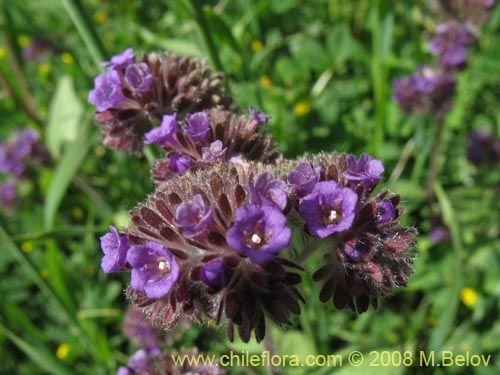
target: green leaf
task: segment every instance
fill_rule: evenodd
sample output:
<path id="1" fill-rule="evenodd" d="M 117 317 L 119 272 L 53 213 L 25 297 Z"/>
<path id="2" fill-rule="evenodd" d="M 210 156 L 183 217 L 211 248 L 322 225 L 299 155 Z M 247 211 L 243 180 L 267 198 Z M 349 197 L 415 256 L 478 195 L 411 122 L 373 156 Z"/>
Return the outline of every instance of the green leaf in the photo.
<path id="1" fill-rule="evenodd" d="M 42 369 L 53 375 L 70 375 L 74 374 L 74 371 L 67 368 L 53 356 L 51 352 L 41 346 L 35 346 L 21 338 L 1 324 L 0 325 L 0 334 L 4 335 L 31 359 L 35 363 Z"/>
<path id="2" fill-rule="evenodd" d="M 211 7 L 206 6 L 202 8 L 207 21 L 211 34 L 219 48 L 223 45 L 228 45 L 235 53 L 240 53 L 241 51 L 239 44 L 234 37 L 232 31 L 221 17 L 215 13 Z"/>
<path id="3" fill-rule="evenodd" d="M 52 154 L 56 157 L 60 157 L 61 149 L 64 143 L 70 143 L 76 141 L 78 134 L 78 129 L 83 111 L 83 107 L 75 91 L 72 79 L 68 76 L 64 76 L 59 79 L 56 88 L 55 93 L 50 104 L 48 117 L 47 136 L 47 145 Z"/>
<path id="4" fill-rule="evenodd" d="M 52 230 L 56 213 L 69 185 L 88 151 L 89 145 L 89 118 L 87 118 L 80 124 L 81 128 L 79 134 L 76 140 L 65 148 L 65 152 L 57 165 L 51 180 L 49 188 L 45 199 L 44 210 L 44 224 L 46 230 Z"/>
<path id="5" fill-rule="evenodd" d="M 278 343 L 279 353 L 281 356 L 288 355 L 290 359 L 298 358 L 298 363 L 306 363 L 307 356 L 316 355 L 316 347 L 314 342 L 310 337 L 299 331 L 291 330 L 282 335 Z M 284 374 L 303 374 L 303 367 L 297 367 L 294 366 L 290 367 L 283 367 Z"/>

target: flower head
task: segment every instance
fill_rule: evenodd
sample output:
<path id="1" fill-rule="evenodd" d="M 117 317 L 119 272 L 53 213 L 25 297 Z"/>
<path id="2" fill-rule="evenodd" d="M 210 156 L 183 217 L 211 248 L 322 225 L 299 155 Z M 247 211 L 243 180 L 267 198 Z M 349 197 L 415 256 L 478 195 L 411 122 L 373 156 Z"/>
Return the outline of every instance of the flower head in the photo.
<path id="1" fill-rule="evenodd" d="M 279 179 L 274 179 L 268 171 L 258 176 L 255 183 L 249 183 L 249 187 L 250 199 L 253 204 L 260 206 L 267 204 L 273 205 L 282 210 L 287 206 L 288 190 L 285 182 Z"/>
<path id="2" fill-rule="evenodd" d="M 193 142 L 198 142 L 203 143 L 207 138 L 210 134 L 210 130 L 209 121 L 206 113 L 202 112 L 198 112 L 186 116 L 186 122 L 187 124 L 184 128 L 185 133 L 188 135 Z"/>
<path id="3" fill-rule="evenodd" d="M 396 214 L 392 203 L 388 198 L 384 200 L 377 204 L 376 222 L 381 223 L 393 220 L 396 218 Z"/>
<path id="4" fill-rule="evenodd" d="M 355 217 L 355 213 L 358 197 L 356 193 L 348 188 L 340 188 L 335 181 L 318 182 L 311 193 L 300 200 L 299 211 L 302 216 L 306 221 L 309 232 L 314 236 L 324 238 L 334 233 L 347 230 L 351 227 Z"/>
<path id="5" fill-rule="evenodd" d="M 276 208 L 269 206 L 258 207 L 254 205 L 247 205 L 239 208 L 236 212 L 236 216 L 234 224 L 227 232 L 227 243 L 239 253 L 244 253 L 253 261 L 257 263 L 264 263 L 272 259 L 276 253 L 290 245 L 291 239 L 291 230 L 286 225 L 286 217 Z"/>
<path id="6" fill-rule="evenodd" d="M 127 260 L 132 267 L 131 282 L 131 287 L 140 291 L 144 291 L 149 298 L 157 299 L 167 295 L 170 290 L 177 280 L 179 276 L 179 266 L 174 258 L 165 247 L 158 243 L 154 242 L 149 242 L 144 245 L 136 245 L 131 247 L 127 254 Z"/>
<path id="7" fill-rule="evenodd" d="M 176 113 L 170 115 L 164 115 L 162 119 L 161 125 L 151 130 L 145 134 L 145 144 L 158 144 L 162 146 L 176 144 L 175 136 L 177 132 L 178 128 L 178 123 L 176 119 Z"/>
<path id="8" fill-rule="evenodd" d="M 312 192 L 316 184 L 319 180 L 321 167 L 313 168 L 309 162 L 303 162 L 296 166 L 294 170 L 288 175 L 288 184 L 292 187 L 295 194 L 300 197 L 304 196 Z"/>
<path id="9" fill-rule="evenodd" d="M 111 273 L 120 271 L 124 269 L 128 250 L 130 246 L 128 242 L 127 237 L 119 234 L 114 226 L 110 226 L 110 232 L 100 238 L 101 248 L 104 254 L 101 263 L 101 267 L 104 273 Z"/>
<path id="10" fill-rule="evenodd" d="M 179 205 L 175 213 L 174 223 L 178 226 L 183 229 L 183 235 L 189 238 L 202 235 L 212 222 L 212 211 L 210 207 L 206 205 L 201 195 L 197 194 L 193 198 L 192 202 L 184 202 Z"/>

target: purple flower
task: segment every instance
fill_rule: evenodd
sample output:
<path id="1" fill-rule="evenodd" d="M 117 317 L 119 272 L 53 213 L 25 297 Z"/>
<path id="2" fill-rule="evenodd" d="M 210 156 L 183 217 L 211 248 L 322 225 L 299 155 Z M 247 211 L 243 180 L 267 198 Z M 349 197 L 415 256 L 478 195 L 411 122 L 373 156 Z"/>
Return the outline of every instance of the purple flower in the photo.
<path id="1" fill-rule="evenodd" d="M 112 57 L 111 61 L 105 62 L 104 62 L 100 65 L 107 67 L 111 69 L 118 69 L 127 67 L 129 65 L 133 64 L 135 61 L 135 54 L 132 48 L 128 48 L 121 54 L 116 55 Z"/>
<path id="2" fill-rule="evenodd" d="M 443 242 L 450 241 L 451 237 L 448 227 L 443 224 L 438 224 L 433 226 L 429 233 L 429 237 L 431 241 L 435 244 L 437 244 Z"/>
<path id="3" fill-rule="evenodd" d="M 181 155 L 177 153 L 171 153 L 169 157 L 170 167 L 171 170 L 176 173 L 180 174 L 184 174 L 189 168 L 191 164 L 191 162 L 189 158 L 185 156 Z"/>
<path id="4" fill-rule="evenodd" d="M 324 238 L 334 233 L 347 230 L 351 227 L 355 217 L 356 206 L 358 201 L 358 195 L 348 188 L 340 188 L 335 181 L 318 182 L 313 189 L 312 193 L 300 199 L 299 206 L 299 212 L 305 220 L 310 233 L 316 237 Z"/>
<path id="5" fill-rule="evenodd" d="M 227 149 L 223 147 L 223 143 L 219 140 L 215 140 L 217 141 L 212 142 L 209 147 L 206 147 L 202 148 L 202 159 L 204 162 L 211 163 L 216 163 L 224 159 L 225 154 Z"/>
<path id="6" fill-rule="evenodd" d="M 224 264 L 223 260 L 219 259 L 215 259 L 203 265 L 200 271 L 200 278 L 207 286 L 216 291 L 218 291 L 224 287 L 229 282 L 230 276 L 230 271 L 228 267 Z"/>
<path id="7" fill-rule="evenodd" d="M 0 143 L 0 172 L 8 173 L 18 177 L 22 176 L 26 169 L 25 163 L 24 159 L 29 156 L 33 156 L 35 146 L 39 141 L 39 136 L 37 132 L 30 128 L 28 128 L 18 133 L 16 133 L 15 138 L 12 143 L 7 142 L 7 141 Z"/>
<path id="8" fill-rule="evenodd" d="M 397 217 L 396 216 L 395 211 L 391 201 L 388 199 L 382 201 L 377 205 L 376 222 L 381 223 L 393 220 Z"/>
<path id="9" fill-rule="evenodd" d="M 125 71 L 124 79 L 128 86 L 132 91 L 139 92 L 146 92 L 150 89 L 152 81 L 152 75 L 151 71 L 149 67 L 146 63 L 140 63 L 138 64 L 133 64 L 128 66 Z"/>
<path id="10" fill-rule="evenodd" d="M 384 171 L 383 163 L 379 160 L 375 159 L 367 153 L 363 153 L 358 160 L 354 155 L 347 155 L 347 162 L 349 170 L 343 174 L 349 181 L 351 187 L 354 187 L 360 183 L 363 183 L 365 189 L 370 190 L 379 183 L 383 178 L 381 175 Z"/>
<path id="11" fill-rule="evenodd" d="M 206 206 L 204 201 L 201 195 L 198 194 L 193 197 L 193 201 L 189 203 L 187 202 L 183 202 L 177 207 L 174 220 L 174 224 L 184 229 L 183 234 L 186 238 L 192 238 L 203 234 L 207 228 L 212 222 L 212 211 L 210 206 Z"/>
<path id="12" fill-rule="evenodd" d="M 135 245 L 130 248 L 127 255 L 127 260 L 132 267 L 131 280 L 131 288 L 145 292 L 148 298 L 159 299 L 166 295 L 170 290 L 177 280 L 179 275 L 179 267 L 175 259 L 164 246 L 155 242 L 149 242 L 144 245 Z"/>
<path id="13" fill-rule="evenodd" d="M 312 192 L 316 184 L 319 180 L 321 167 L 313 168 L 309 162 L 303 162 L 296 167 L 288 176 L 288 184 L 293 187 L 293 191 L 297 196 L 302 197 Z"/>
<path id="14" fill-rule="evenodd" d="M 139 308 L 135 307 L 129 307 L 125 315 L 123 326 L 124 333 L 128 338 L 142 349 L 143 349 L 152 357 L 159 355 L 161 352 L 157 336 L 150 322 Z"/>
<path id="15" fill-rule="evenodd" d="M 349 241 L 349 243 L 345 245 L 344 250 L 344 251 L 352 260 L 357 261 L 361 260 L 369 250 L 370 248 L 368 241 L 365 239 L 357 239 L 359 240 Z"/>
<path id="16" fill-rule="evenodd" d="M 176 144 L 175 136 L 178 128 L 178 124 L 176 118 L 176 113 L 170 115 L 164 115 L 160 126 L 153 129 L 146 133 L 145 134 L 145 144 L 158 144 L 162 146 L 171 145 Z"/>
<path id="17" fill-rule="evenodd" d="M 273 205 L 282 210 L 287 206 L 288 191 L 287 186 L 284 181 L 272 178 L 271 174 L 266 172 L 258 176 L 255 183 L 249 183 L 248 187 L 249 189 L 251 203 L 257 206 L 261 206 L 267 204 Z"/>
<path id="18" fill-rule="evenodd" d="M 273 117 L 269 115 L 267 115 L 261 111 L 257 110 L 254 108 L 250 106 L 249 108 L 250 116 L 249 114 L 249 119 L 250 121 L 254 121 L 259 125 L 266 125 L 268 121 Z"/>
<path id="19" fill-rule="evenodd" d="M 133 375 L 131 371 L 126 367 L 122 366 L 120 366 L 117 371 L 117 375 Z"/>
<path id="20" fill-rule="evenodd" d="M 9 180 L 4 183 L 0 185 L 0 202 L 3 207 L 14 207 L 15 205 L 16 197 L 17 195 L 16 190 L 16 186 L 14 182 Z"/>
<path id="21" fill-rule="evenodd" d="M 150 360 L 148 355 L 145 350 L 141 349 L 140 349 L 129 358 L 128 366 L 134 370 L 134 371 L 139 372 L 147 369 L 147 368 L 150 364 Z"/>
<path id="22" fill-rule="evenodd" d="M 128 242 L 127 237 L 123 235 L 119 235 L 115 227 L 110 225 L 110 232 L 100 238 L 101 248 L 105 255 L 103 257 L 101 263 L 101 267 L 104 273 L 111 273 L 120 271 L 124 269 L 128 250 L 130 246 Z"/>
<path id="23" fill-rule="evenodd" d="M 133 100 L 125 98 L 122 92 L 122 86 L 118 72 L 114 70 L 109 70 L 107 73 L 99 75 L 95 78 L 95 88 L 89 92 L 88 98 L 88 102 L 96 106 L 97 110 L 101 112 L 111 108 L 124 109 Z"/>
<path id="24" fill-rule="evenodd" d="M 184 128 L 185 133 L 188 135 L 193 142 L 198 142 L 202 143 L 206 140 L 210 133 L 210 127 L 208 118 L 205 112 L 198 112 L 186 116 L 186 122 L 187 124 Z"/>
<path id="25" fill-rule="evenodd" d="M 38 133 L 34 129 L 28 128 L 18 134 L 15 142 L 14 147 L 17 157 L 21 159 L 29 155 L 33 151 L 33 146 L 39 142 L 40 138 Z"/>
<path id="26" fill-rule="evenodd" d="M 236 212 L 236 216 L 235 221 L 232 226 L 228 231 L 226 236 L 227 242 L 233 249 L 239 253 L 245 253 L 253 262 L 260 263 L 265 263 L 271 260 L 276 253 L 290 245 L 292 232 L 286 225 L 286 218 L 281 211 L 273 207 L 269 206 L 258 207 L 254 205 L 247 205 L 239 208 Z"/>

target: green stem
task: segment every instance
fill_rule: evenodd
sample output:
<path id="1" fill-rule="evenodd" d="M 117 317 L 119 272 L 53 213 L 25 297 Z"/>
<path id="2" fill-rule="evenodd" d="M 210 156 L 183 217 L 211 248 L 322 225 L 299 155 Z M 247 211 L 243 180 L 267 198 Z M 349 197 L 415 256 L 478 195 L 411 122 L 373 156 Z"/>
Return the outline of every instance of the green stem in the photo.
<path id="1" fill-rule="evenodd" d="M 61 0 L 69 16 L 83 40 L 86 47 L 92 57 L 97 68 L 101 71 L 101 63 L 106 60 L 107 54 L 103 44 L 96 31 L 96 30 L 91 23 L 80 0 Z"/>
<path id="2" fill-rule="evenodd" d="M 442 186 L 437 181 L 434 185 L 434 190 L 442 212 L 444 222 L 450 229 L 453 251 L 453 270 L 449 273 L 452 279 L 448 281 L 449 285 L 449 293 L 447 293 L 447 301 L 444 309 L 438 319 L 438 325 L 431 335 L 428 348 L 431 350 L 439 351 L 443 346 L 446 339 L 454 327 L 455 320 L 458 310 L 460 298 L 460 293 L 463 286 L 463 267 L 462 263 L 463 251 L 463 247 L 461 237 L 461 230 L 451 203 Z"/>
<path id="3" fill-rule="evenodd" d="M 221 72 L 224 72 L 223 67 L 218 54 L 217 49 L 213 40 L 210 29 L 202 8 L 198 0 L 189 0 L 191 6 L 193 10 L 193 15 L 199 27 L 211 60 L 213 65 L 215 69 Z"/>
<path id="4" fill-rule="evenodd" d="M 443 140 L 443 135 L 444 123 L 442 115 L 436 118 L 436 131 L 435 138 L 431 155 L 428 179 L 426 190 L 426 195 L 430 201 L 432 201 L 435 183 L 439 173 L 439 165 Z"/>

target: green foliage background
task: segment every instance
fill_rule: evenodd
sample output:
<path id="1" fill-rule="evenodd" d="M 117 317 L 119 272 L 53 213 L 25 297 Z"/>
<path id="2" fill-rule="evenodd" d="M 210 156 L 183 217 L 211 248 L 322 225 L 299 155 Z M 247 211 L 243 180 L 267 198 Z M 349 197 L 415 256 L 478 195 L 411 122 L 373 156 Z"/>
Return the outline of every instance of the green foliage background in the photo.
<path id="1" fill-rule="evenodd" d="M 428 205 L 424 192 L 436 129 L 430 118 L 406 116 L 391 99 L 393 78 L 413 72 L 419 64 L 432 62 L 425 45 L 437 23 L 427 1 L 354 0 L 168 1 L 49 0 L 33 2 L 2 0 L 0 16 L 1 28 L 0 72 L 3 78 L 0 105 L 2 139 L 13 130 L 28 125 L 38 129 L 57 161 L 54 168 L 40 170 L 35 180 L 25 181 L 20 188 L 21 208 L 15 215 L 0 214 L 0 374 L 112 374 L 135 349 L 121 333 L 121 320 L 127 304 L 121 292 L 128 280 L 122 275 L 105 276 L 100 270 L 101 252 L 98 239 L 112 223 L 118 227 L 127 223 L 127 212 L 153 190 L 147 160 L 104 149 L 86 97 L 101 69 L 99 63 L 129 47 L 146 52 L 166 49 L 207 58 L 214 69 L 225 72 L 229 90 L 242 108 L 252 105 L 274 116 L 268 126 L 287 157 L 333 149 L 358 154 L 366 151 L 383 160 L 386 167 L 386 186 L 402 196 L 406 210 L 403 223 L 419 229 L 418 258 L 408 287 L 385 299 L 379 308 L 360 315 L 337 310 L 316 300 L 319 289 L 306 275 L 302 288 L 308 302 L 293 330 L 274 329 L 278 354 L 346 354 L 355 349 L 368 355 L 373 350 L 412 351 L 450 350 L 457 353 L 493 355 L 488 367 L 407 368 L 403 367 L 357 368 L 355 373 L 388 374 L 497 374 L 500 370 L 500 311 L 499 166 L 473 167 L 466 159 L 467 133 L 482 126 L 496 134 L 500 132 L 500 6 L 495 11 L 489 23 L 482 29 L 478 46 L 470 50 L 469 67 L 459 75 L 454 110 L 446 119 L 438 179 L 435 185 L 436 202 Z M 173 343 L 176 348 L 194 346 L 216 355 L 231 350 L 261 352 L 258 344 L 227 343 L 223 329 L 193 326 Z M 22 60 L 22 48 L 33 38 L 45 38 L 58 47 L 58 53 L 46 53 L 37 61 Z M 450 229 L 452 240 L 435 245 L 427 237 L 436 220 L 442 220 Z M 306 369 L 311 374 L 354 373 L 352 367 Z M 460 297 L 465 287 L 478 294 L 475 303 L 465 305 Z M 302 374 L 303 369 L 284 368 L 284 374 Z M 234 368 L 229 373 L 247 373 L 251 370 Z M 267 373 L 267 368 L 256 368 L 254 373 Z M 214 43 L 215 49 L 206 48 L 208 39 Z M 208 23 L 204 26 L 196 9 Z"/>

